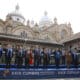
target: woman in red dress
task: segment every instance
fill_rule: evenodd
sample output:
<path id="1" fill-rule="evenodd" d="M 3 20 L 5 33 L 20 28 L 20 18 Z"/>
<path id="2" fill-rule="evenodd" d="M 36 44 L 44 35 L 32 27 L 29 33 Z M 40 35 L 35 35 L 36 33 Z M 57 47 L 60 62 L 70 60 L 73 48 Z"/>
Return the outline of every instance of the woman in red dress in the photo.
<path id="1" fill-rule="evenodd" d="M 30 50 L 30 54 L 29 52 L 30 57 L 29 60 L 29 64 L 32 65 L 33 63 L 33 54 L 31 48 Z"/>

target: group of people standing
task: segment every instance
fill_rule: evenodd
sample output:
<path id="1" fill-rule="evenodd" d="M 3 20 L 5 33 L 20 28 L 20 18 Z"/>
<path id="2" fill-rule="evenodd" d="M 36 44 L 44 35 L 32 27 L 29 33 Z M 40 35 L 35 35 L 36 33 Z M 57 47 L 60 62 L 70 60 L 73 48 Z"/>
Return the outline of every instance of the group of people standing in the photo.
<path id="1" fill-rule="evenodd" d="M 50 56 L 53 55 L 54 55 L 53 58 L 54 56 L 54 61 L 57 69 L 58 68 L 59 68 L 60 63 L 61 65 L 60 61 L 62 60 L 62 64 L 66 65 L 66 63 L 68 68 L 69 68 L 71 64 L 75 65 L 75 67 L 77 67 L 79 62 L 78 58 L 77 49 L 75 48 L 74 50 L 70 49 L 69 51 L 64 51 L 66 50 L 62 49 L 61 50 L 57 48 L 57 49 L 53 51 L 53 50 L 46 48 L 41 48 L 37 46 L 35 48 L 31 47 L 32 48 L 27 48 L 22 46 L 18 46 L 15 48 L 13 48 L 9 43 L 4 49 L 0 44 L 0 59 L 4 53 L 4 55 L 6 67 L 10 67 L 12 59 L 14 60 L 14 64 L 18 66 L 16 67 L 22 67 L 23 63 L 27 69 L 28 68 L 29 68 L 30 65 L 34 65 L 36 68 L 36 66 L 39 67 L 37 66 L 42 65 L 46 67 L 48 65 L 50 65 Z"/>

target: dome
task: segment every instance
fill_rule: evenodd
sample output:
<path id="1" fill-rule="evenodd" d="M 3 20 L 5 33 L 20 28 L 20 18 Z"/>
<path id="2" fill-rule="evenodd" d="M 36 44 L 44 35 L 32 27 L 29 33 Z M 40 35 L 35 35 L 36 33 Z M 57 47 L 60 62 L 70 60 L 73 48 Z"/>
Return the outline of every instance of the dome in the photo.
<path id="1" fill-rule="evenodd" d="M 41 19 L 39 23 L 40 28 L 41 27 L 46 26 L 50 26 L 52 23 L 51 19 L 49 18 L 47 14 L 48 14 L 45 10 L 44 15 Z"/>
<path id="2" fill-rule="evenodd" d="M 17 4 L 15 8 L 15 11 L 11 13 L 10 12 L 7 16 L 7 19 L 13 19 L 11 20 L 15 21 L 19 22 L 24 23 L 25 19 L 20 13 L 19 10 L 19 5 Z"/>

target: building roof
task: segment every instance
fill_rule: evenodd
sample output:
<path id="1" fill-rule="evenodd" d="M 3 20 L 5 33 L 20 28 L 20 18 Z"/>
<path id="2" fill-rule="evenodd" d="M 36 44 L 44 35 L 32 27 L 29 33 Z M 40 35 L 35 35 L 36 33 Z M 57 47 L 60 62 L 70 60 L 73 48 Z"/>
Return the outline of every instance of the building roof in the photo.
<path id="1" fill-rule="evenodd" d="M 46 39 L 48 40 L 44 39 L 29 39 L 27 40 L 37 42 L 46 43 L 55 44 L 62 45 L 60 44 L 55 41 L 50 40 Z"/>
<path id="2" fill-rule="evenodd" d="M 61 43 L 64 43 L 72 41 L 78 39 L 80 39 L 80 32 L 79 32 L 75 34 L 69 38 L 66 39 L 61 41 Z"/>

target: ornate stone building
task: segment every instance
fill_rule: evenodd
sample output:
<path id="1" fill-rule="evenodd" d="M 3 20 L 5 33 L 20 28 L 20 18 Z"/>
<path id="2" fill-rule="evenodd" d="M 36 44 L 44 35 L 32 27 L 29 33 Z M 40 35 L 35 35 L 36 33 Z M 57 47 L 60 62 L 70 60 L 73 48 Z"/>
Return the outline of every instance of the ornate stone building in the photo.
<path id="1" fill-rule="evenodd" d="M 69 38 L 65 39 L 62 43 L 64 43 L 65 49 L 68 50 L 69 50 L 71 46 L 73 49 L 76 48 L 79 50 L 80 53 L 80 32 L 79 32 L 73 35 Z"/>
<path id="2" fill-rule="evenodd" d="M 2 41 L 4 41 L 6 43 L 10 42 L 14 44 L 14 43 L 16 44 L 20 43 L 20 45 L 22 41 L 22 44 L 25 40 L 25 43 L 36 44 L 45 44 L 50 45 L 54 44 L 55 46 L 55 44 L 59 46 L 60 45 L 59 43 L 64 40 L 64 39 L 69 38 L 73 35 L 73 33 L 70 22 L 69 24 L 58 24 L 57 18 L 53 18 L 55 19 L 52 21 L 51 20 L 48 16 L 48 14 L 49 13 L 45 12 L 43 17 L 41 19 L 39 23 L 39 24 L 33 22 L 35 21 L 30 21 L 28 20 L 26 25 L 25 22 L 26 22 L 25 19 L 19 11 L 19 6 L 18 4 L 15 8 L 15 11 L 10 13 L 6 16 L 6 20 L 5 21 L 1 20 L 0 21 L 0 38 L 1 36 L 0 42 L 3 43 Z"/>

